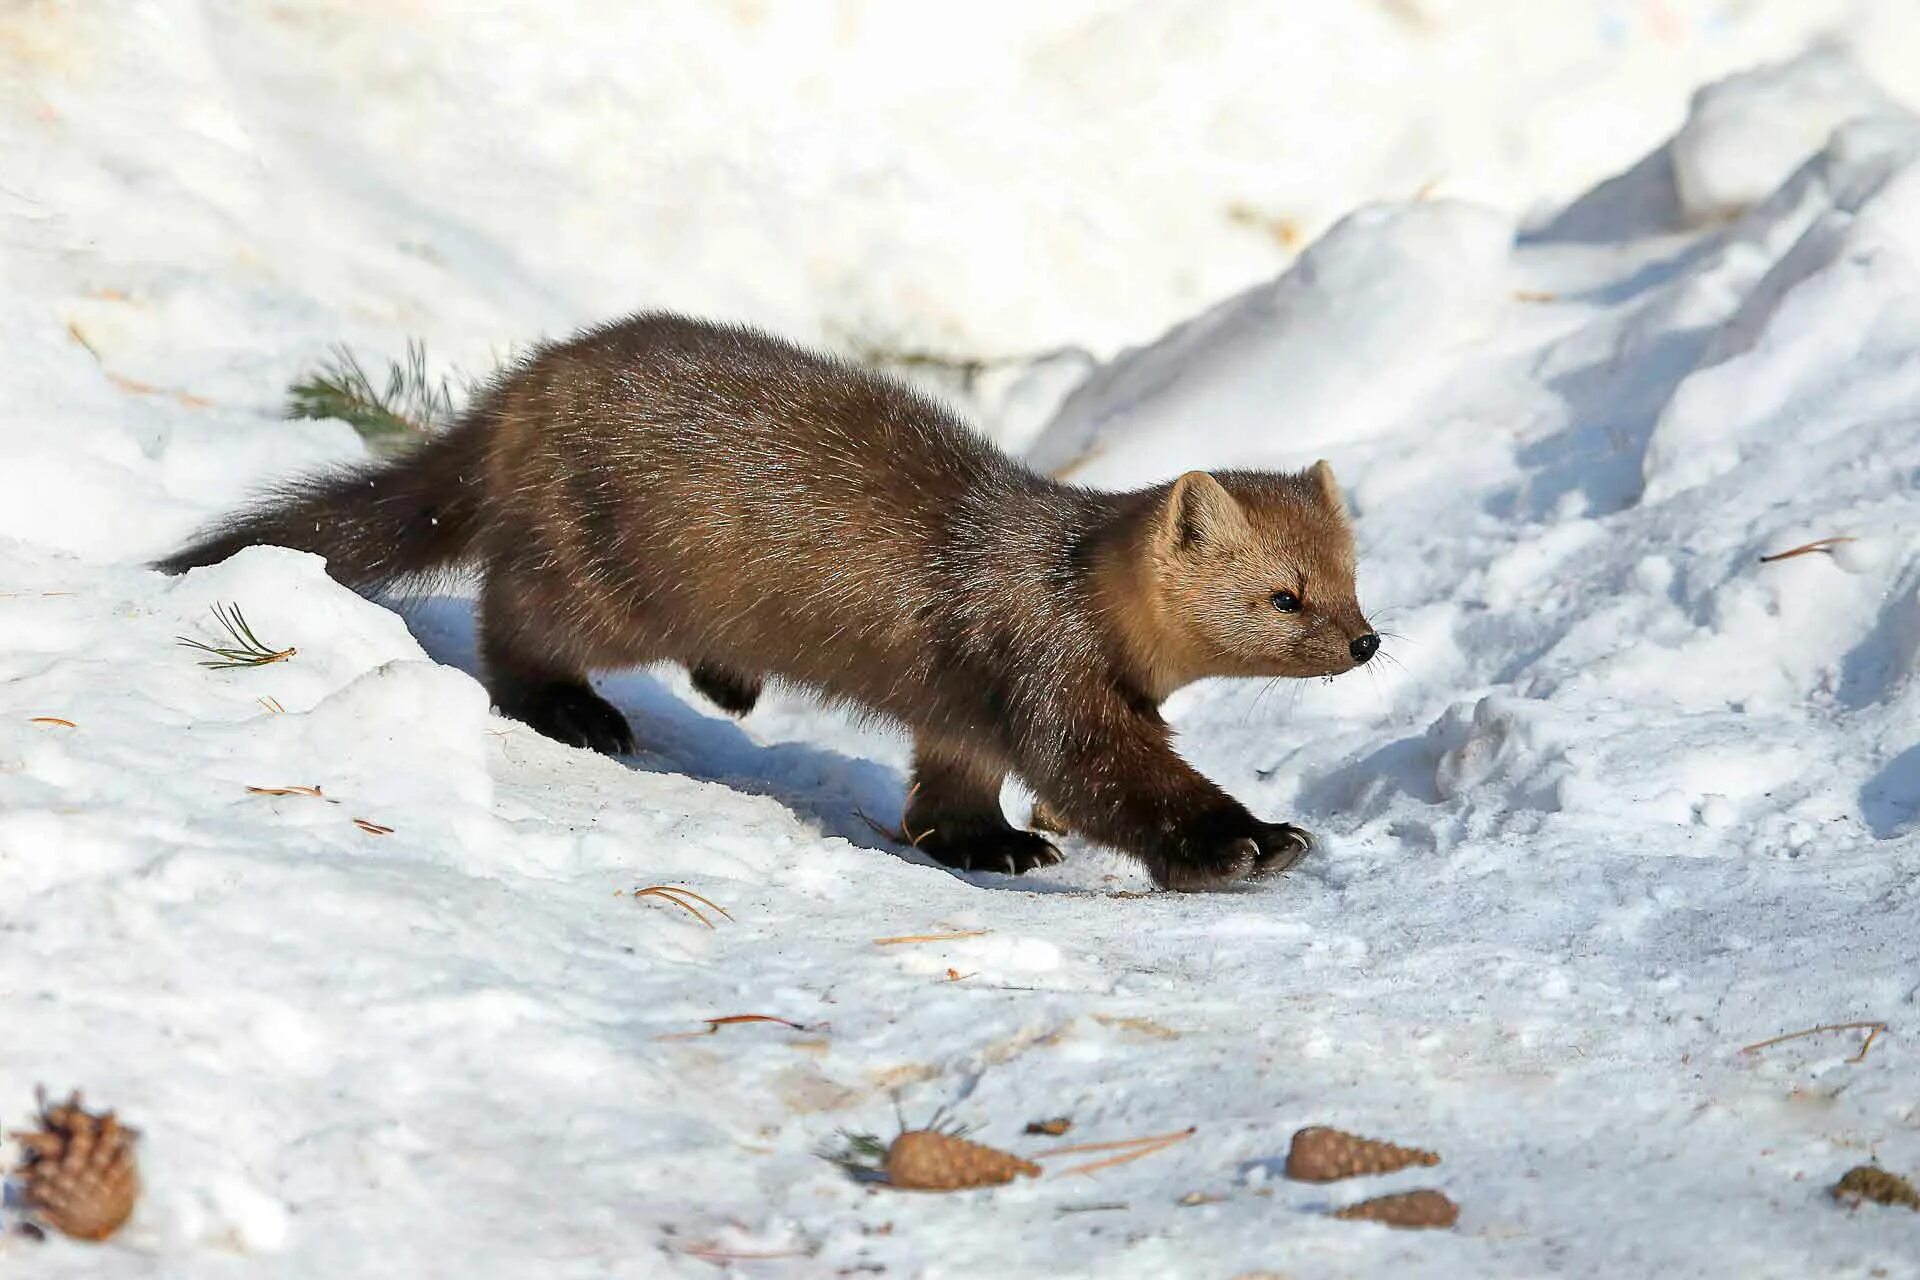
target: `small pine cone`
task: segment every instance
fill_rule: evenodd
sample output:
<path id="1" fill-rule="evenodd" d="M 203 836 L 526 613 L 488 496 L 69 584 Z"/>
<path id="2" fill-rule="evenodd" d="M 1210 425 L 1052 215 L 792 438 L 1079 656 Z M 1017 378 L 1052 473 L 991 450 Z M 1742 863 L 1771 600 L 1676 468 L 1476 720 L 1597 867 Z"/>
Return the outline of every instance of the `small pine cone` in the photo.
<path id="1" fill-rule="evenodd" d="M 1439 1190 L 1424 1189 L 1366 1200 L 1335 1211 L 1332 1216 L 1338 1219 L 1370 1221 L 1398 1228 L 1448 1228 L 1456 1224 L 1460 1208 Z"/>
<path id="2" fill-rule="evenodd" d="M 1293 1137 L 1285 1169 L 1288 1177 L 1301 1181 L 1328 1182 L 1351 1177 L 1386 1173 L 1417 1165 L 1430 1166 L 1440 1163 L 1440 1157 L 1432 1152 L 1362 1137 L 1324 1126 L 1302 1128 Z"/>
<path id="3" fill-rule="evenodd" d="M 24 1185 L 26 1203 L 40 1221 L 69 1236 L 88 1241 L 104 1241 L 118 1230 L 131 1214 L 140 1189 L 133 1147 L 138 1132 L 122 1127 L 111 1111 L 96 1115 L 85 1110 L 76 1091 L 65 1104 L 49 1106 L 41 1093 L 38 1131 L 11 1134 L 26 1148 L 25 1160 L 16 1171 Z"/>
<path id="4" fill-rule="evenodd" d="M 888 1147 L 883 1166 L 890 1185 L 905 1189 L 945 1191 L 1006 1184 L 1018 1176 L 1038 1177 L 1040 1166 L 1012 1154 L 935 1130 L 925 1129 L 902 1132 Z"/>
<path id="5" fill-rule="evenodd" d="M 1920 1191 L 1907 1179 L 1874 1165 L 1861 1165 L 1848 1170 L 1831 1189 L 1832 1196 L 1837 1200 L 1855 1207 L 1865 1201 L 1891 1206 L 1900 1204 L 1920 1212 Z"/>

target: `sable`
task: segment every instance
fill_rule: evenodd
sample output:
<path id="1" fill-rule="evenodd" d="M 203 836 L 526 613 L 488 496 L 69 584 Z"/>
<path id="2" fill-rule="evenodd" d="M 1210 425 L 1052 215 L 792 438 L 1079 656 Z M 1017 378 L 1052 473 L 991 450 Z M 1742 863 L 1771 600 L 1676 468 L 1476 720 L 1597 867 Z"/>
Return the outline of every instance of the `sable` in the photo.
<path id="1" fill-rule="evenodd" d="M 747 714 L 770 677 L 894 718 L 914 732 L 914 782 L 903 824 L 918 848 L 951 867 L 1016 873 L 1059 860 L 1052 842 L 1008 823 L 998 799 L 1006 775 L 1019 775 L 1061 824 L 1140 858 L 1161 886 L 1196 890 L 1287 867 L 1312 844 L 1299 827 L 1259 820 L 1176 755 L 1158 705 L 1178 687 L 1205 676 L 1306 677 L 1337 674 L 1371 658 L 1380 643 L 1354 599 L 1352 531 L 1330 468 L 1323 461 L 1304 473 L 1198 472 L 1134 493 L 1103 493 L 1042 478 L 1002 454 L 943 407 L 892 379 L 745 329 L 645 313 L 536 351 L 485 389 L 453 427 L 399 460 L 291 481 L 156 567 L 177 573 L 263 542 L 320 553 L 337 579 L 368 593 L 464 565 L 480 570 L 480 653 L 497 707 L 551 738 L 616 754 L 634 748 L 628 721 L 589 687 L 590 672 L 672 660 L 687 666 L 699 691 L 732 714 Z"/>

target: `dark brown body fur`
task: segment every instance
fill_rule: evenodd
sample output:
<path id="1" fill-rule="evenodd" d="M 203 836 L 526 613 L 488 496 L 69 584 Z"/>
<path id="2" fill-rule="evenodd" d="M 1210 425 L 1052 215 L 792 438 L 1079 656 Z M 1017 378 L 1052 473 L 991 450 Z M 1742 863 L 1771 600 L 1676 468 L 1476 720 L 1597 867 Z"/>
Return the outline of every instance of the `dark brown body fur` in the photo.
<path id="1" fill-rule="evenodd" d="M 897 718 L 915 733 L 915 780 L 903 826 L 920 848 L 952 866 L 1018 872 L 1059 858 L 1048 840 L 1008 825 L 998 802 L 1002 779 L 1015 772 L 1072 828 L 1142 858 L 1160 885 L 1200 889 L 1291 862 L 1309 843 L 1296 828 L 1259 821 L 1176 755 L 1156 706 L 1171 688 L 1203 674 L 1320 674 L 1354 665 L 1344 651 L 1370 630 L 1352 603 L 1351 551 L 1344 517 L 1329 476 L 1310 476 L 1203 473 L 1135 494 L 1100 493 L 1051 482 L 1013 463 L 939 406 L 895 382 L 748 330 L 645 314 L 541 350 L 486 390 L 456 427 L 397 462 L 295 483 L 160 565 L 171 572 L 217 561 L 248 544 L 269 543 L 320 552 L 343 583 L 370 590 L 462 562 L 481 568 L 480 655 L 498 708 L 556 739 L 615 753 L 634 746 L 625 718 L 589 688 L 589 672 L 669 660 L 686 664 L 702 692 L 733 713 L 747 712 L 770 676 Z M 1211 652 L 1239 642 L 1199 640 L 1161 616 L 1174 590 L 1211 571 L 1197 556 L 1263 534 L 1269 518 L 1306 550 L 1292 558 L 1330 578 L 1329 610 L 1287 658 Z M 1265 604 L 1279 568 L 1262 563 L 1258 599 Z"/>

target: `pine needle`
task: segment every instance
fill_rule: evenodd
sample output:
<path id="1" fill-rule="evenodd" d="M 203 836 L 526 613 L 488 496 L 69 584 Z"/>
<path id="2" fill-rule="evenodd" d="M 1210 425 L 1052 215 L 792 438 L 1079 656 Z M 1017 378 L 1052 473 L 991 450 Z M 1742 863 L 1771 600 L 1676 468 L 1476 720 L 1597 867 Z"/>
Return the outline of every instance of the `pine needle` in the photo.
<path id="1" fill-rule="evenodd" d="M 1187 1129 L 1156 1135 L 1102 1142 L 1076 1144 L 1054 1148 L 1035 1154 L 1035 1159 L 1046 1159 L 1068 1154 L 1092 1153 L 1162 1145 L 1183 1140 L 1196 1132 L 1196 1127 L 1191 1126 Z"/>
<path id="2" fill-rule="evenodd" d="M 723 1026 L 758 1023 L 775 1024 L 796 1031 L 809 1031 L 817 1028 L 776 1016 L 760 1014 L 745 1014 L 705 1018 L 706 1030 L 662 1034 L 656 1038 L 662 1040 L 687 1039 L 716 1035 Z"/>
<path id="3" fill-rule="evenodd" d="M 454 414 L 453 395 L 446 377 L 434 378 L 428 372 L 424 343 L 409 339 L 404 361 L 389 361 L 384 386 L 378 385 L 348 346 L 336 346 L 316 373 L 290 387 L 286 416 L 293 419 L 336 419 L 350 424 L 367 442 L 380 446 L 397 446 L 430 434 L 450 424 Z"/>
<path id="4" fill-rule="evenodd" d="M 298 654 L 295 648 L 276 649 L 260 641 L 244 618 L 237 604 L 216 604 L 212 608 L 215 618 L 231 639 L 231 645 L 212 644 L 182 636 L 176 638 L 179 644 L 213 655 L 210 659 L 202 660 L 199 665 L 214 669 L 225 669 L 261 666 L 286 660 Z"/>
<path id="5" fill-rule="evenodd" d="M 965 939 L 987 935 L 992 930 L 981 929 L 938 933 L 883 937 L 873 939 L 874 944 L 883 946 L 937 942 Z"/>
<path id="6" fill-rule="evenodd" d="M 874 1169 L 884 1160 L 888 1144 L 873 1133 L 839 1130 L 839 1147 L 823 1147 L 818 1152 L 820 1157 L 842 1166 L 863 1169 Z"/>
<path id="7" fill-rule="evenodd" d="M 634 898 L 654 897 L 671 903 L 692 915 L 710 929 L 716 928 L 712 921 L 686 898 L 697 901 L 731 921 L 733 917 L 724 907 L 691 890 L 678 886 L 657 885 L 634 890 Z"/>
<path id="8" fill-rule="evenodd" d="M 1090 1151 L 1129 1147 L 1134 1149 L 1107 1158 L 1079 1164 L 1060 1171 L 1058 1176 L 1085 1174 L 1137 1160 L 1164 1150 L 1185 1140 L 1196 1131 L 1192 1126 L 1185 1130 L 1159 1136 L 1108 1144 L 1084 1144 L 1078 1147 L 1057 1149 L 1047 1155 L 1059 1155 L 1071 1150 Z"/>
<path id="9" fill-rule="evenodd" d="M 1773 563 L 1809 554 L 1822 553 L 1831 555 L 1833 547 L 1857 541 L 1857 538 L 1850 536 L 1834 536 L 1816 540 L 1784 551 L 1759 557 L 1760 564 Z"/>
<path id="10" fill-rule="evenodd" d="M 1861 1063 L 1877 1037 L 1888 1028 L 1884 1021 L 1869 1020 L 1822 1025 L 1781 1035 L 1743 1046 L 1739 1052 L 1750 1054 L 1769 1047 L 1793 1040 L 1837 1031 L 1864 1030 L 1868 1032 L 1858 1052 L 1844 1061 L 1853 1064 Z"/>

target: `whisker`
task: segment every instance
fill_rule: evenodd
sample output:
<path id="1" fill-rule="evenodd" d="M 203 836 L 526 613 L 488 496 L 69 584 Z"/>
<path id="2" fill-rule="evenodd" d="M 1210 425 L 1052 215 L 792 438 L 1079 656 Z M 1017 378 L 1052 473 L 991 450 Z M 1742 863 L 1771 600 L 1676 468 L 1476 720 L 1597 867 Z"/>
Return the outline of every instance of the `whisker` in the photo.
<path id="1" fill-rule="evenodd" d="M 1252 701 L 1242 722 L 1244 724 L 1250 722 L 1258 710 L 1261 702 L 1274 687 L 1283 677 L 1272 677 L 1263 682 L 1261 687 Z"/>

